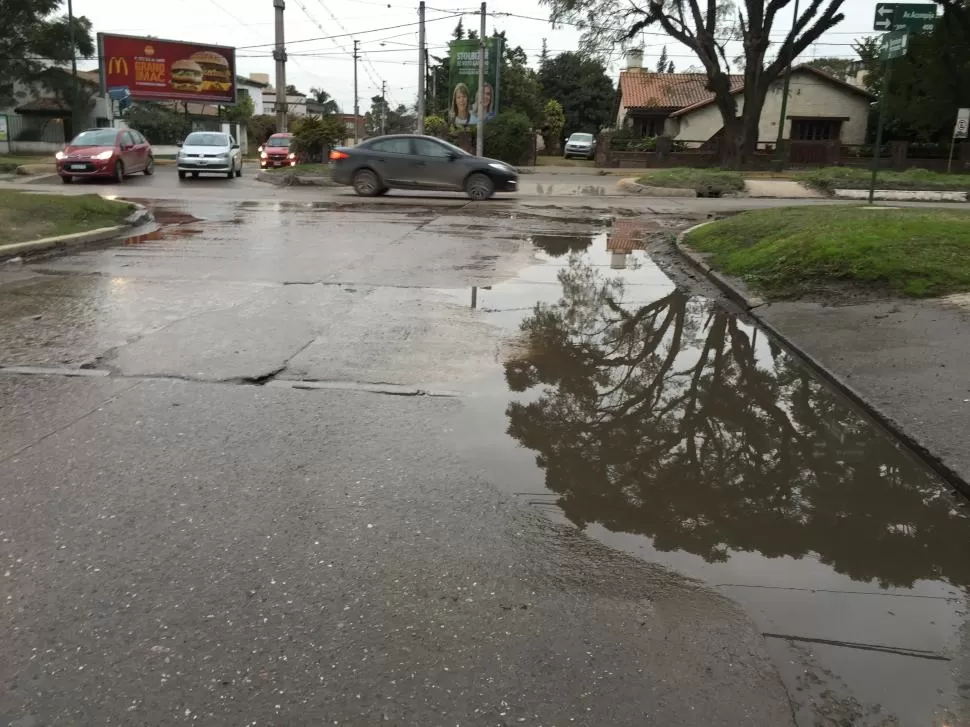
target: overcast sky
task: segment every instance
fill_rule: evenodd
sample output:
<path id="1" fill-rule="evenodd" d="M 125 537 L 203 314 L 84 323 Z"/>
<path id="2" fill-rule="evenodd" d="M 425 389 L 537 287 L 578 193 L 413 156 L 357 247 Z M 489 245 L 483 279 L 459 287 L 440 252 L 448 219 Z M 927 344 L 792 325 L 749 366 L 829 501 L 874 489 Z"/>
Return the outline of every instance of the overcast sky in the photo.
<path id="1" fill-rule="evenodd" d="M 379 93 L 381 81 L 386 81 L 389 102 L 414 104 L 417 88 L 417 1 L 392 0 L 287 0 L 285 15 L 288 53 L 287 80 L 305 93 L 312 86 L 325 88 L 347 113 L 353 110 L 353 64 L 351 53 L 353 37 L 360 41 L 359 93 L 361 113 L 369 108 L 371 97 Z M 90 18 L 96 32 L 114 32 L 237 47 L 237 69 L 242 76 L 254 72 L 275 74 L 270 45 L 274 42 L 274 20 L 272 0 L 184 0 L 119 2 L 115 0 L 73 0 L 74 13 Z M 572 28 L 552 29 L 547 21 L 548 9 L 534 0 L 491 0 L 488 4 L 487 31 L 505 30 L 510 43 L 524 47 L 534 65 L 545 37 L 551 53 L 577 49 L 580 33 Z M 851 44 L 858 37 L 870 35 L 875 3 L 868 0 L 846 0 L 843 9 L 847 19 L 804 54 L 803 60 L 818 56 L 852 57 Z M 461 13 L 466 28 L 479 26 L 478 5 L 450 4 L 445 0 L 428 0 L 427 40 L 431 54 L 442 54 Z M 688 50 L 667 40 L 655 29 L 645 37 L 645 66 L 652 67 L 664 43 L 679 71 L 698 63 Z M 791 22 L 791 6 L 785 9 L 772 37 L 783 36 Z M 617 57 L 609 71 L 615 80 L 623 62 Z M 506 15 L 532 16 L 536 20 Z"/>

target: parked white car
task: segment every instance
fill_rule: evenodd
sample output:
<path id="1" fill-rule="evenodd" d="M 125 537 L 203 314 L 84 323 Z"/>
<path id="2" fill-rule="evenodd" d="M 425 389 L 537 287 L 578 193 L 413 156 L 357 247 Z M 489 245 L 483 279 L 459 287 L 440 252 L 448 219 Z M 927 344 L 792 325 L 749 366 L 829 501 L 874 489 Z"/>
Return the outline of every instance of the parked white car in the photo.
<path id="1" fill-rule="evenodd" d="M 225 133 L 200 131 L 190 133 L 182 143 L 177 158 L 178 179 L 185 179 L 188 174 L 196 178 L 201 174 L 223 174 L 229 179 L 242 176 L 242 155 L 240 146 L 231 135 Z"/>
<path id="2" fill-rule="evenodd" d="M 594 136 L 589 133 L 577 133 L 572 133 L 565 143 L 563 155 L 565 159 L 575 156 L 591 159 L 595 157 L 595 150 L 596 144 Z"/>

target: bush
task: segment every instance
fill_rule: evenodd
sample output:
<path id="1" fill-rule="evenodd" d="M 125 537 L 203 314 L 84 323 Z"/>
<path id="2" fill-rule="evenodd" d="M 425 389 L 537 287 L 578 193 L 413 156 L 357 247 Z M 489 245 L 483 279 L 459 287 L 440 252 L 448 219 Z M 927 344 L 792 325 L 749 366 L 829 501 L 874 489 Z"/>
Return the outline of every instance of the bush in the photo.
<path id="1" fill-rule="evenodd" d="M 292 126 L 293 138 L 293 149 L 304 161 L 319 162 L 323 161 L 330 148 L 340 145 L 346 137 L 346 128 L 342 120 L 336 116 L 314 117 L 299 117 Z"/>
<path id="2" fill-rule="evenodd" d="M 127 123 L 129 127 L 142 133 L 150 143 L 157 145 L 170 145 L 180 143 L 192 130 L 192 122 L 190 118 L 171 109 L 153 104 L 138 104 L 129 109 L 127 115 Z"/>
<path id="3" fill-rule="evenodd" d="M 450 138 L 451 128 L 447 120 L 440 116 L 436 115 L 430 115 L 425 117 L 424 126 L 426 136 L 427 135 L 433 136 L 444 139 Z"/>
<path id="4" fill-rule="evenodd" d="M 485 125 L 485 132 L 484 149 L 486 154 L 510 164 L 516 165 L 528 161 L 534 147 L 535 141 L 531 123 L 527 116 L 518 112 L 504 112 L 499 114 Z"/>

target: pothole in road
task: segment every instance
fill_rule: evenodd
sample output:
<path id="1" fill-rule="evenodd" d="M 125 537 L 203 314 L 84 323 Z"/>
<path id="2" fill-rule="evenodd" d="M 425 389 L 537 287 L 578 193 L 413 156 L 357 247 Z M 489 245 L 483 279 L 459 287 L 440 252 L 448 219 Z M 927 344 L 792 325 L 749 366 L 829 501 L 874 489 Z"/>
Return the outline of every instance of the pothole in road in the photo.
<path id="1" fill-rule="evenodd" d="M 804 724 L 904 725 L 956 724 L 970 703 L 958 686 L 967 667 L 966 587 L 970 584 L 970 523 L 965 500 L 764 332 L 710 300 L 676 288 L 645 252 L 650 235 L 620 220 L 608 234 L 533 236 L 540 261 L 507 282 L 453 293 L 456 298 L 508 332 L 498 368 L 468 397 L 454 438 L 474 467 L 496 484 L 546 509 L 552 506 L 579 529 L 606 544 L 704 581 L 743 606 L 760 628 Z"/>

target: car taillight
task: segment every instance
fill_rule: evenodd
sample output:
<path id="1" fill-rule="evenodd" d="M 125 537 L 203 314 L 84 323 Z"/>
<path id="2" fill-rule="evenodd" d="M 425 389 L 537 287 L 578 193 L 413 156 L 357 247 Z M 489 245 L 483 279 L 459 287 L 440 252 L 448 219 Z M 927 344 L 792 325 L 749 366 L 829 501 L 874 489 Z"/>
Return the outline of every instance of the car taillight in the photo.
<path id="1" fill-rule="evenodd" d="M 336 161 L 345 159 L 349 158 L 349 154 L 341 151 L 335 150 L 331 150 L 329 154 L 329 159 L 332 161 Z"/>

